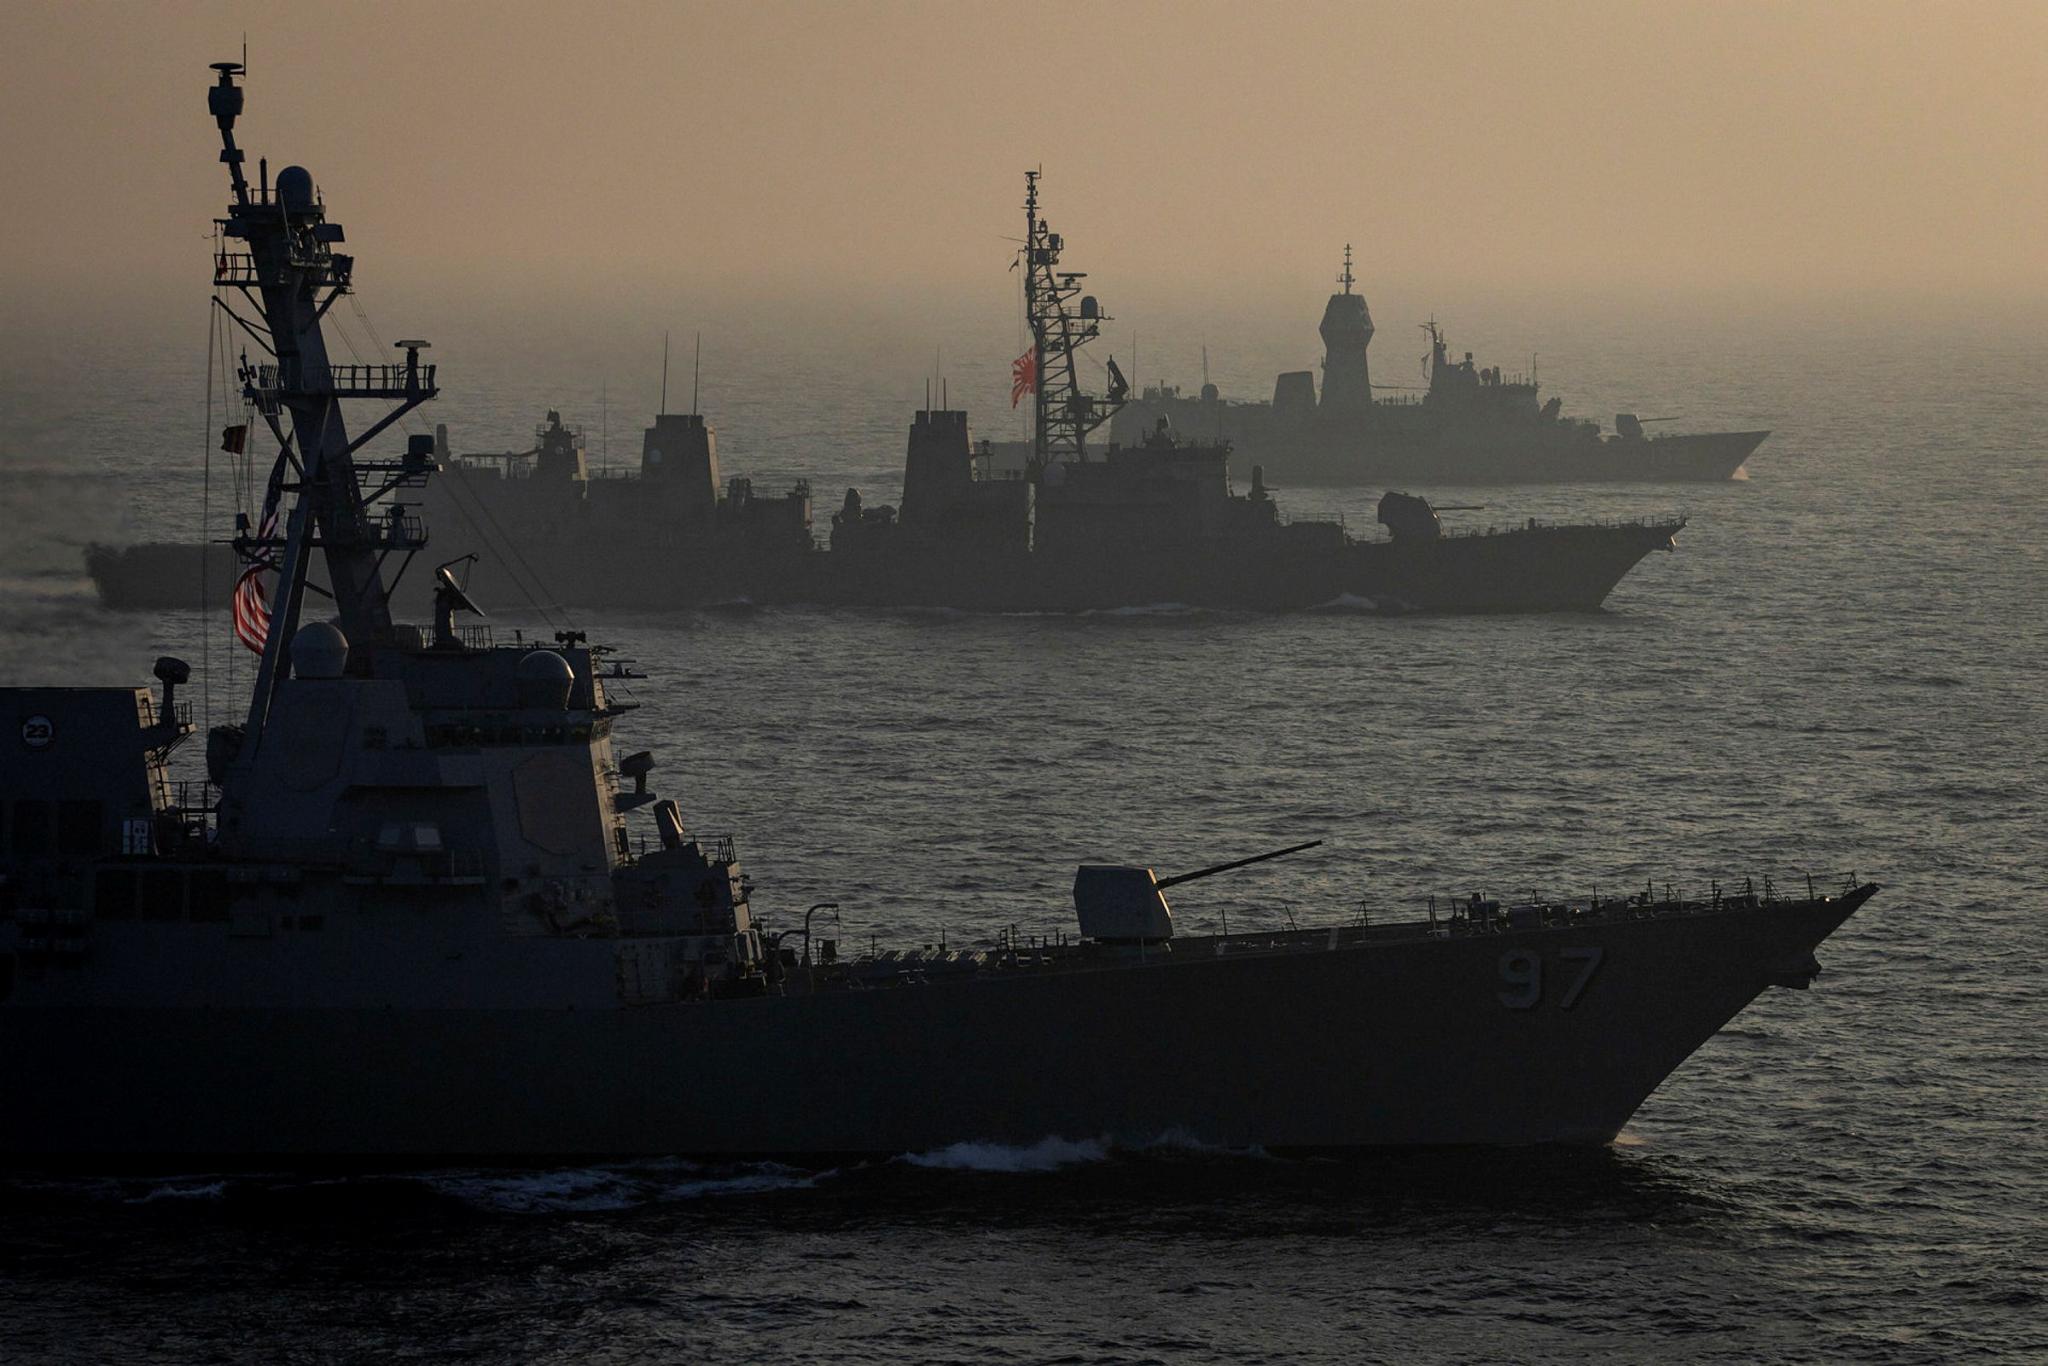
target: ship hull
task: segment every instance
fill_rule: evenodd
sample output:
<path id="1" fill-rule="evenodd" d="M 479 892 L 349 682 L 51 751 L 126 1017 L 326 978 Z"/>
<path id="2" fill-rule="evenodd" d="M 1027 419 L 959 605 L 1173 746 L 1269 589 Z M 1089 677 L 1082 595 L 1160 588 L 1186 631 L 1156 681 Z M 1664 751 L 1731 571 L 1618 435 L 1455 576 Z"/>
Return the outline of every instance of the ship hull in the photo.
<path id="1" fill-rule="evenodd" d="M 1360 561 L 1352 594 L 1369 597 L 1384 609 L 1450 613 L 1493 612 L 1598 611 L 1623 577 L 1651 552 L 1674 549 L 1675 523 L 1646 523 L 1609 526 L 1549 526 L 1534 524 L 1516 531 L 1424 541 L 1369 542 L 1355 547 Z"/>
<path id="2" fill-rule="evenodd" d="M 1343 1150 L 1397 1145 L 1607 1143 L 1669 1073 L 1772 983 L 1799 979 L 1813 949 L 1876 888 L 1821 902 L 1238 957 L 1198 952 L 1208 941 L 1182 941 L 1177 952 L 1093 970 L 1007 973 L 883 989 L 606 1009 L 146 1009 L 0 1004 L 0 1149 L 13 1165 L 424 1159 L 509 1161 L 661 1155 L 814 1158 L 920 1152 L 968 1142 L 1028 1144 L 1052 1136 L 1144 1143 L 1166 1136 L 1236 1148 Z"/>
<path id="3" fill-rule="evenodd" d="M 1650 483 L 1722 482 L 1739 477 L 1747 461 L 1769 435 L 1768 431 L 1694 433 L 1633 439 L 1601 438 L 1574 424 L 1536 422 L 1499 429 L 1435 426 L 1418 416 L 1428 411 L 1420 406 L 1396 407 L 1373 425 L 1354 429 L 1316 422 L 1288 425 L 1273 420 L 1263 405 L 1210 403 L 1176 398 L 1132 403 L 1119 415 L 1112 436 L 1130 440 L 1164 416 L 1175 430 L 1196 432 L 1232 443 L 1234 467 L 1260 466 L 1272 486 L 1493 485 L 1613 482 Z"/>
<path id="4" fill-rule="evenodd" d="M 1276 485 L 1347 486 L 1405 483 L 1425 485 L 1501 485 L 1614 482 L 1655 483 L 1724 482 L 1735 478 L 1769 432 L 1682 434 L 1634 441 L 1604 440 L 1555 444 L 1533 439 L 1465 444 L 1376 444 L 1368 442 L 1275 442 L 1238 451 L 1239 461 L 1264 465 L 1267 480 Z"/>
<path id="5" fill-rule="evenodd" d="M 1164 549 L 1148 553 L 1006 554 L 905 542 L 867 551 L 771 551 L 692 554 L 686 548 L 601 539 L 527 544 L 516 577 L 487 559 L 474 581 L 507 595 L 536 578 L 560 604 L 618 610 L 687 609 L 733 602 L 862 608 L 932 608 L 987 612 L 1078 612 L 1168 604 L 1231 610 L 1289 611 L 1350 600 L 1390 610 L 1454 613 L 1596 611 L 1627 572 L 1654 550 L 1671 548 L 1678 523 L 1540 526 L 1429 541 L 1358 542 L 1316 549 L 1291 548 L 1282 538 L 1195 551 Z M 110 567 L 104 556 L 92 570 L 109 607 L 197 608 L 202 584 L 195 552 L 185 574 Z M 227 598 L 233 574 L 215 572 L 205 580 L 216 607 Z M 405 585 L 396 596 L 401 607 L 423 608 L 423 582 Z"/>

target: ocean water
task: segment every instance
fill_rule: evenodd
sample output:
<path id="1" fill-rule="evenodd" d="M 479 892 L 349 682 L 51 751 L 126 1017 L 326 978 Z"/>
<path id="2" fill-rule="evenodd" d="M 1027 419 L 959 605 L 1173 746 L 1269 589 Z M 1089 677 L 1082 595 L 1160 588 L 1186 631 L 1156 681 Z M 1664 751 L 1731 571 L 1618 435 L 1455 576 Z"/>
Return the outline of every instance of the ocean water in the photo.
<path id="1" fill-rule="evenodd" d="M 1154 607 L 1079 617 L 734 609 L 670 615 L 577 615 L 646 671 L 626 740 L 656 753 L 655 783 L 700 831 L 734 833 L 770 917 L 837 900 L 845 941 L 982 943 L 1003 927 L 1065 928 L 1075 863 L 1140 860 L 1167 872 L 1310 837 L 1323 847 L 1176 894 L 1183 923 L 1245 925 L 1399 911 L 1478 888 L 1546 894 L 1852 869 L 1887 889 L 1826 946 L 1813 991 L 1771 991 L 1672 1077 L 1605 1151 L 1401 1153 L 1336 1164 L 1205 1150 L 1171 1133 L 1138 1150 L 1066 1133 L 1020 1149 L 967 1146 L 834 1171 L 655 1163 L 532 1172 L 212 1173 L 0 1181 L 0 1361 L 1689 1361 L 1933 1362 L 2048 1358 L 2048 1151 L 2040 1123 L 2048 1054 L 2041 925 L 2048 912 L 2048 328 L 1915 326 L 1847 316 L 1795 325 L 1580 324 L 1544 340 L 1543 376 L 1575 413 L 1681 411 L 1691 426 L 1771 426 L 1748 481 L 1712 486 L 1455 490 L 1479 521 L 1686 511 L 1678 552 L 1642 563 L 1597 616 L 1385 618 L 1341 606 L 1276 618 Z M 232 507 L 234 478 L 201 462 L 208 413 L 203 319 L 188 344 L 39 346 L 0 387 L 0 649 L 10 681 L 143 681 L 157 652 L 205 665 L 204 707 L 231 716 L 250 673 L 220 617 L 125 618 L 96 608 L 77 555 L 95 537 L 185 536 Z M 800 346 L 770 326 L 725 337 L 703 391 L 731 471 L 893 497 L 910 386 L 936 331 L 954 392 L 1000 435 L 1009 322 L 968 319 L 807 335 Z M 627 454 L 656 398 L 640 343 L 553 346 L 483 327 L 436 347 L 458 448 L 517 449 L 547 404 Z M 1281 490 L 1283 506 L 1370 527 L 1373 490 Z M 1225 392 L 1260 394 L 1291 354 L 1220 355 Z M 500 631 L 552 623 L 482 585 Z M 1458 344 L 1507 352 L 1525 335 L 1506 326 Z"/>

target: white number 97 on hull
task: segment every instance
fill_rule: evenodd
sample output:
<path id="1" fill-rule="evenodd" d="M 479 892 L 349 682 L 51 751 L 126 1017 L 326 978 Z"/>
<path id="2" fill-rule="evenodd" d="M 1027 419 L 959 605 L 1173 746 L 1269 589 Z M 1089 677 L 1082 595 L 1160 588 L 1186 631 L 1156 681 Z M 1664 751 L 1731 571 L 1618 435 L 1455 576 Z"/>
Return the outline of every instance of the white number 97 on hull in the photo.
<path id="1" fill-rule="evenodd" d="M 1536 950 L 1520 949 L 1504 953 L 1499 960 L 1499 977 L 1509 989 L 1496 992 L 1502 1006 L 1516 1010 L 1534 1009 L 1542 1002 L 1544 993 L 1544 956 Z M 1557 1009 L 1571 1010 L 1591 982 L 1604 956 L 1604 949 L 1599 947 L 1560 949 L 1555 954 L 1558 973 L 1569 974 L 1569 984 L 1556 1001 Z"/>

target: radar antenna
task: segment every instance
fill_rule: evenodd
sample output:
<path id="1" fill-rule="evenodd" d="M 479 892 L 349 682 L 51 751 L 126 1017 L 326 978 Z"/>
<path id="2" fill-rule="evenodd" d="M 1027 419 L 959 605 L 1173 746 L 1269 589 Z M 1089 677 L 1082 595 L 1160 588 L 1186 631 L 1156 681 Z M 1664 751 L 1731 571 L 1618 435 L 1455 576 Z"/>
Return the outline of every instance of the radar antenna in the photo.
<path id="1" fill-rule="evenodd" d="M 454 616 L 457 611 L 467 612 L 480 617 L 487 615 L 469 596 L 464 582 L 459 582 L 452 571 L 457 566 L 473 566 L 479 558 L 474 552 L 440 564 L 435 570 L 435 644 L 437 648 L 461 649 L 461 641 L 454 625 Z"/>
<path id="2" fill-rule="evenodd" d="M 333 609 L 351 648 L 346 668 L 355 673 L 369 671 L 376 653 L 396 643 L 382 561 L 395 550 L 409 556 L 425 544 L 425 529 L 415 517 L 373 515 L 373 503 L 397 489 L 422 485 L 433 467 L 426 443 L 401 462 L 358 461 L 356 453 L 393 423 L 437 394 L 434 365 L 422 363 L 423 340 L 402 341 L 400 363 L 334 365 L 330 360 L 321 324 L 330 307 L 350 290 L 354 258 L 335 248 L 345 240 L 341 225 L 329 220 L 310 173 L 294 165 L 252 191 L 233 129 L 243 109 L 245 61 L 211 63 L 218 79 L 208 92 L 208 107 L 217 124 L 233 193 L 226 215 L 215 222 L 223 245 L 216 258 L 214 289 L 239 291 L 258 313 L 250 320 L 215 298 L 272 358 L 269 362 L 241 363 L 243 398 L 264 421 L 297 475 L 263 639 L 262 660 L 251 702 L 245 753 L 252 757 L 262 740 L 269 705 L 298 625 L 312 549 L 323 551 Z M 393 405 L 353 437 L 342 418 L 343 400 L 371 400 Z M 365 491 L 365 473 L 386 476 L 382 486 Z"/>
<path id="3" fill-rule="evenodd" d="M 1038 183 L 1041 171 L 1027 171 L 1027 237 L 1020 256 L 1025 266 L 1026 316 L 1032 335 L 1035 386 L 1033 476 L 1057 462 L 1084 460 L 1086 435 L 1107 421 L 1127 399 L 1128 386 L 1114 384 L 1106 399 L 1085 393 L 1080 386 L 1077 362 L 1080 349 L 1098 336 L 1109 315 L 1101 313 L 1094 296 L 1081 293 L 1085 273 L 1057 269 L 1064 243 L 1039 214 Z"/>

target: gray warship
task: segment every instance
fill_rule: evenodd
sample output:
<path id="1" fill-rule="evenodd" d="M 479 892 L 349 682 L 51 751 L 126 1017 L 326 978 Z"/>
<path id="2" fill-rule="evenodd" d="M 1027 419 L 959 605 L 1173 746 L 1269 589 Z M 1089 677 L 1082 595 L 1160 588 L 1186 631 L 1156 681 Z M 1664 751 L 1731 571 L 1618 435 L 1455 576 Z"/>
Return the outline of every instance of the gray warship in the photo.
<path id="1" fill-rule="evenodd" d="M 1286 517 L 1259 464 L 1243 492 L 1234 484 L 1229 441 L 1184 440 L 1164 413 L 1126 439 L 1092 447 L 1091 435 L 1126 412 L 1129 390 L 1111 356 L 1106 393 L 1089 393 L 1080 382 L 1080 355 L 1108 319 L 1078 273 L 1061 267 L 1064 243 L 1040 212 L 1038 172 L 1027 172 L 1022 266 L 1032 347 L 1018 362 L 1017 397 L 1031 395 L 1034 437 L 1026 460 L 1005 469 L 989 443 L 973 440 L 966 412 L 944 406 L 917 411 L 910 425 L 900 505 L 873 504 L 851 489 L 832 516 L 827 546 L 814 545 L 810 484 L 768 494 L 744 476 L 722 476 L 715 431 L 702 412 L 660 413 L 644 432 L 638 469 L 592 471 L 581 434 L 551 411 L 526 450 L 456 456 L 438 428 L 433 453 L 444 475 L 413 496 L 430 524 L 471 528 L 482 582 L 512 587 L 533 601 L 643 610 L 739 602 L 876 608 L 927 607 L 1000 612 L 1084 611 L 1165 604 L 1268 611 L 1353 603 L 1391 612 L 1593 611 L 1652 550 L 1670 550 L 1685 520 L 1673 516 L 1612 523 L 1519 523 L 1485 530 L 1448 528 L 1424 498 L 1390 490 L 1377 507 L 1385 538 L 1355 537 L 1338 521 Z M 196 547 L 182 577 L 165 572 L 172 547 L 93 548 L 88 563 L 109 605 L 135 606 L 229 581 L 218 561 L 200 578 Z"/>
<path id="2" fill-rule="evenodd" d="M 803 914 L 773 929 L 730 839 L 690 834 L 675 803 L 652 792 L 653 757 L 614 748 L 629 709 L 609 685 L 625 668 L 573 631 L 542 645 L 492 641 L 447 565 L 434 574 L 435 619 L 424 628 L 393 621 L 388 587 L 427 536 L 402 499 L 434 474 L 430 437 L 385 460 L 364 453 L 371 439 L 438 391 L 418 340 L 393 364 L 331 363 L 321 321 L 353 275 L 342 231 L 299 166 L 249 182 L 237 138 L 241 65 L 220 62 L 209 96 L 232 189 L 215 284 L 248 300 L 242 320 L 272 356 L 244 376 L 271 436 L 291 455 L 282 513 L 242 539 L 278 576 L 258 625 L 263 648 L 245 719 L 207 734 L 205 784 L 175 783 L 168 760 L 193 735 L 185 663 L 157 660 L 158 691 L 133 686 L 0 688 L 10 753 L 0 777 L 0 1158 L 14 1165 L 491 1160 L 666 1154 L 812 1156 L 914 1152 L 963 1141 L 1032 1142 L 1052 1134 L 1149 1140 L 1165 1133 L 1282 1152 L 1412 1144 L 1605 1143 L 1670 1072 L 1768 986 L 1808 986 L 1817 945 L 1878 890 L 1869 883 L 1600 898 L 1510 904 L 1477 895 L 1404 921 L 1195 936 L 1178 933 L 1165 890 L 1309 844 L 1164 878 L 1141 866 L 1085 864 L 1074 878 L 1075 932 L 1047 940 L 1000 933 L 985 947 L 842 954 Z M 390 406 L 353 434 L 343 413 L 359 400 Z M 317 554 L 331 600 L 307 596 Z"/>
<path id="3" fill-rule="evenodd" d="M 1653 434 L 1646 427 L 1672 420 L 1618 413 L 1613 434 L 1603 434 L 1597 422 L 1563 416 L 1560 398 L 1541 399 L 1535 376 L 1507 375 L 1499 367 L 1477 366 L 1470 351 L 1455 361 L 1435 319 L 1423 325 L 1429 341 L 1425 392 L 1377 398 L 1367 356 L 1375 330 L 1364 296 L 1354 292 L 1351 247 L 1346 246 L 1339 292 L 1329 297 L 1319 329 L 1325 348 L 1320 396 L 1311 370 L 1280 374 L 1269 402 L 1226 400 L 1207 378 L 1192 396 L 1171 385 L 1150 385 L 1112 424 L 1111 437 L 1133 437 L 1164 416 L 1180 428 L 1229 441 L 1247 459 L 1261 462 L 1274 478 L 1309 485 L 1352 485 L 1404 480 L 1426 485 L 1585 482 L 1707 482 L 1736 478 L 1769 431 Z"/>
<path id="4" fill-rule="evenodd" d="M 1089 436 L 1127 410 L 1129 387 L 1113 355 L 1105 361 L 1106 392 L 1094 395 L 1081 384 L 1079 356 L 1108 320 L 1097 298 L 1083 290 L 1087 274 L 1062 267 L 1064 241 L 1041 214 L 1038 171 L 1026 172 L 1025 237 L 1019 256 L 1031 347 L 1013 366 L 1013 401 L 1030 394 L 1033 440 L 1021 468 L 1001 468 L 990 445 L 971 441 L 965 411 L 927 409 L 912 420 L 901 509 L 868 507 L 853 489 L 831 521 L 832 576 L 816 590 L 833 600 L 1005 610 L 1083 610 L 1156 603 L 1285 610 L 1353 599 L 1390 610 L 1452 611 L 1596 610 L 1623 576 L 1654 549 L 1670 549 L 1684 519 L 1554 526 L 1530 522 L 1508 530 L 1448 535 L 1434 508 L 1421 497 L 1389 491 L 1377 507 L 1386 540 L 1355 540 L 1340 522 L 1284 518 L 1256 463 L 1246 492 L 1233 487 L 1229 442 L 1180 439 L 1168 414 L 1097 453 Z"/>
<path id="5" fill-rule="evenodd" d="M 478 533 L 481 568 L 490 582 L 531 578 L 531 591 L 568 604 L 642 609 L 749 601 L 787 601 L 799 598 L 815 574 L 810 485 L 802 480 L 780 494 L 757 491 L 750 477 L 721 475 L 715 430 L 693 402 L 690 413 L 660 413 L 643 434 L 638 469 L 590 469 L 581 432 L 565 425 L 558 411 L 549 411 L 527 451 L 488 455 L 454 455 L 443 427 L 435 428 L 443 475 L 424 491 L 422 509 L 437 525 L 467 527 Z"/>

